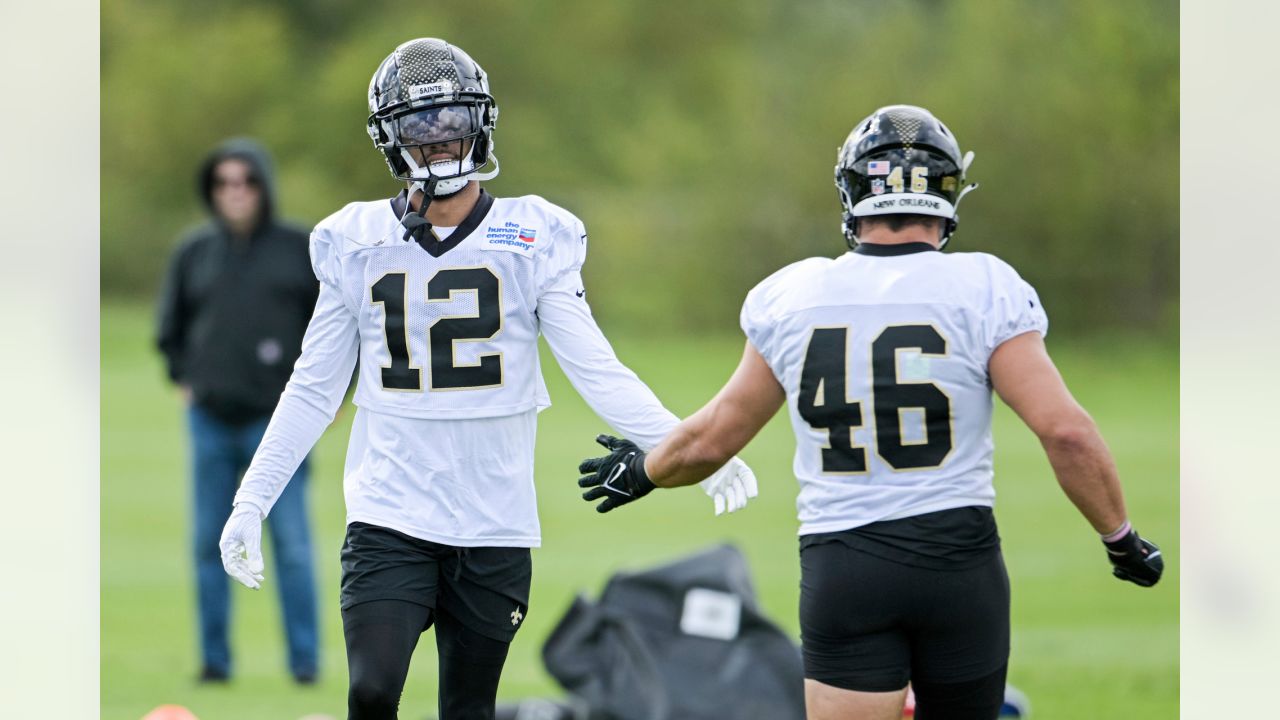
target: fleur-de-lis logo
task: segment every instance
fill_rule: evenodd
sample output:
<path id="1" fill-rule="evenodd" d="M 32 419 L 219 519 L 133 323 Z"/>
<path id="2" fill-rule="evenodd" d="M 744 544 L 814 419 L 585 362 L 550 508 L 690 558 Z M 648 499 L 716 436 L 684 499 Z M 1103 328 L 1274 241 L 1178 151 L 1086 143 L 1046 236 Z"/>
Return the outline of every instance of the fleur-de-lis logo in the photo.
<path id="1" fill-rule="evenodd" d="M 514 626 L 519 624 L 523 617 L 521 613 L 519 607 L 510 614 L 511 620 L 511 624 Z"/>

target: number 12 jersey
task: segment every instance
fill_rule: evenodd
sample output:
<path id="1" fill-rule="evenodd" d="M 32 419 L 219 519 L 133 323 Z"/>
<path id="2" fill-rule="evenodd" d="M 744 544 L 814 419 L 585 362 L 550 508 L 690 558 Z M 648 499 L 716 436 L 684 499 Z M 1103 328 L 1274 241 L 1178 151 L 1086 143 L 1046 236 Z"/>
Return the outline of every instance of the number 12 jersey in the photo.
<path id="1" fill-rule="evenodd" d="M 587 234 L 574 215 L 536 196 L 496 199 L 482 191 L 474 210 L 456 229 L 435 228 L 422 242 L 404 239 L 403 200 L 353 203 L 321 222 L 312 233 L 310 255 L 322 289 L 301 355 L 236 499 L 267 510 L 337 410 L 359 357 L 355 415 L 347 453 L 344 482 L 348 522 L 367 522 L 427 540 L 458 546 L 537 546 L 540 541 L 533 478 L 536 414 L 551 403 L 540 372 L 537 339 L 541 332 L 575 389 L 605 421 L 644 447 L 653 447 L 679 420 L 619 361 L 590 314 L 580 273 L 586 254 Z"/>

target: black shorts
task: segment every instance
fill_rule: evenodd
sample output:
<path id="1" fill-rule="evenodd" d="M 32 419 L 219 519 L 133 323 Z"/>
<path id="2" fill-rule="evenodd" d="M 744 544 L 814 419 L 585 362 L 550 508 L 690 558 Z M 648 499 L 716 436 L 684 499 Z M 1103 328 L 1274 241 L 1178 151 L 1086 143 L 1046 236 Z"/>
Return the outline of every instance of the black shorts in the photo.
<path id="1" fill-rule="evenodd" d="M 1006 664 L 1009 651 L 1009 585 L 1001 553 L 996 548 L 977 561 L 951 570 L 915 566 L 885 559 L 839 542 L 811 542 L 801 548 L 802 573 L 800 611 L 805 677 L 846 690 L 877 692 L 900 690 L 912 679 L 940 684 L 966 682 L 989 675 Z"/>
<path id="2" fill-rule="evenodd" d="M 497 640 L 510 641 L 521 626 L 527 613 L 531 576 L 531 552 L 529 548 L 501 547 L 457 547 L 418 539 L 388 528 L 357 522 L 348 525 L 341 555 L 342 574 L 340 600 L 342 610 L 372 600 L 402 600 L 429 607 L 438 614 L 447 614 L 475 632 Z"/>

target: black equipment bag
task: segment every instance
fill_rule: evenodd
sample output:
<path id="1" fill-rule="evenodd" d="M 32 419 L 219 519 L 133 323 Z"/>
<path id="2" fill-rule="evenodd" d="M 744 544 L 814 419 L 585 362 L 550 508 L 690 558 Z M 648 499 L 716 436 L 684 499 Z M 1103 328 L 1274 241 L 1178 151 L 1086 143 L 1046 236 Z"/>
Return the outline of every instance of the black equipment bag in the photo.
<path id="1" fill-rule="evenodd" d="M 790 638 L 764 616 L 757 604 L 745 559 L 735 547 L 727 545 L 713 548 L 668 565 L 637 573 L 620 573 L 611 578 L 598 603 L 578 596 L 543 647 L 543 658 L 548 671 L 588 709 L 592 720 L 804 720 L 803 672 L 800 652 Z"/>

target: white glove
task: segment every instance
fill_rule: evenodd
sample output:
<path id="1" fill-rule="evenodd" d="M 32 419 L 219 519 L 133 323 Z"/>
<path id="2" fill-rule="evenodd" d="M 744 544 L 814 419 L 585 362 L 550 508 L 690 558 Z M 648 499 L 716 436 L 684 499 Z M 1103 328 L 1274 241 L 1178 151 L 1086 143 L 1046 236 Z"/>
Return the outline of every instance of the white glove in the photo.
<path id="1" fill-rule="evenodd" d="M 758 496 L 757 482 L 753 472 L 741 459 L 735 456 L 715 473 L 701 482 L 700 485 L 705 493 L 715 501 L 715 515 L 719 516 L 726 511 L 732 513 L 746 506 L 748 499 Z"/>
<path id="2" fill-rule="evenodd" d="M 223 565 L 226 572 L 242 584 L 252 589 L 258 589 L 264 578 L 263 574 L 264 564 L 261 551 L 261 537 L 263 513 L 251 503 L 242 502 L 235 505 L 222 533 L 219 545 Z"/>

